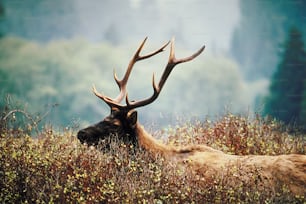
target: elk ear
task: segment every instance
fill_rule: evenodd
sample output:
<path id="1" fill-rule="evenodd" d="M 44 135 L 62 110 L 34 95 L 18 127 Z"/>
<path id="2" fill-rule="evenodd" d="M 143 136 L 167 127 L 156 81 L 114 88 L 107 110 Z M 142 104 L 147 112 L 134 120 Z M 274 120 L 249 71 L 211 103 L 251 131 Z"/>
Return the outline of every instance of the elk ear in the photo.
<path id="1" fill-rule="evenodd" d="M 127 117 L 129 124 L 133 129 L 136 125 L 137 121 L 137 111 L 133 110 L 129 112 L 128 111 Z"/>

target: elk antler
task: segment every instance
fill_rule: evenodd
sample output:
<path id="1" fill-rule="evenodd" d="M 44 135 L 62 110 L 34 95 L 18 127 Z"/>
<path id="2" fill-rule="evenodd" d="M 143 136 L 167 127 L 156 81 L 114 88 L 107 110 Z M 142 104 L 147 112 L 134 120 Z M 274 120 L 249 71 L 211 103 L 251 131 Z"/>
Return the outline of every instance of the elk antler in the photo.
<path id="1" fill-rule="evenodd" d="M 123 107 L 120 103 L 122 100 L 126 95 L 127 94 L 126 87 L 128 80 L 130 74 L 134 65 L 137 61 L 140 61 L 146 59 L 155 55 L 163 51 L 166 46 L 171 42 L 169 40 L 167 43 L 157 50 L 149 54 L 140 57 L 140 53 L 147 39 L 147 37 L 146 37 L 141 44 L 134 55 L 129 64 L 125 74 L 122 80 L 119 80 L 114 70 L 114 78 L 119 88 L 120 92 L 118 96 L 115 99 L 105 96 L 97 91 L 94 85 L 93 86 L 93 90 L 94 94 L 105 102 L 111 107 Z"/>
<path id="2" fill-rule="evenodd" d="M 175 57 L 175 53 L 174 48 L 175 50 L 174 42 L 174 38 L 172 38 L 171 42 L 170 53 L 169 57 L 168 62 L 159 82 L 157 86 L 155 82 L 155 77 L 153 73 L 152 83 L 154 91 L 153 95 L 149 98 L 143 100 L 137 101 L 131 103 L 128 99 L 128 95 L 126 95 L 126 101 L 128 109 L 132 109 L 150 104 L 151 103 L 155 100 L 156 100 L 160 93 L 168 77 L 173 69 L 176 65 L 181 63 L 190 61 L 194 59 L 196 57 L 201 54 L 205 47 L 206 46 L 204 46 L 191 56 L 185 58 L 177 59 Z"/>
<path id="3" fill-rule="evenodd" d="M 93 85 L 93 91 L 95 94 L 97 96 L 107 103 L 111 107 L 117 107 L 115 108 L 130 110 L 139 107 L 147 105 L 151 103 L 156 100 L 160 93 L 167 79 L 174 67 L 178 64 L 185 62 L 191 61 L 196 57 L 201 54 L 205 47 L 204 46 L 191 56 L 185 58 L 177 59 L 175 58 L 174 47 L 174 38 L 172 38 L 171 43 L 169 59 L 164 71 L 158 84 L 158 86 L 155 82 L 155 77 L 153 73 L 153 78 L 152 83 L 154 92 L 151 97 L 143 100 L 132 102 L 129 101 L 127 92 L 126 91 L 126 85 L 133 66 L 137 61 L 148 58 L 157 54 L 163 51 L 165 47 L 170 43 L 168 42 L 156 51 L 144 56 L 138 56 L 147 38 L 146 37 L 136 52 L 134 56 L 130 62 L 124 77 L 120 82 L 114 72 L 114 77 L 118 85 L 120 90 L 120 94 L 115 98 L 117 99 L 112 99 L 97 92 L 97 91 Z M 126 98 L 126 105 L 119 104 L 125 96 Z"/>

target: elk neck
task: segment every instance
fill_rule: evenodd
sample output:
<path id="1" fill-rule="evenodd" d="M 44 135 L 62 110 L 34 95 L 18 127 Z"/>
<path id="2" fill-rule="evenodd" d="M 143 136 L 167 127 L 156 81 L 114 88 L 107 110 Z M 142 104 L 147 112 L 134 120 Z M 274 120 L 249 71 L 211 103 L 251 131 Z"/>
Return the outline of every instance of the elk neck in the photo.
<path id="1" fill-rule="evenodd" d="M 156 139 L 144 129 L 144 128 L 138 121 L 135 128 L 135 133 L 138 140 L 138 146 L 154 154 L 161 155 L 166 157 L 169 156 L 173 156 L 176 152 L 175 148 L 171 146 L 166 145 L 160 142 Z"/>

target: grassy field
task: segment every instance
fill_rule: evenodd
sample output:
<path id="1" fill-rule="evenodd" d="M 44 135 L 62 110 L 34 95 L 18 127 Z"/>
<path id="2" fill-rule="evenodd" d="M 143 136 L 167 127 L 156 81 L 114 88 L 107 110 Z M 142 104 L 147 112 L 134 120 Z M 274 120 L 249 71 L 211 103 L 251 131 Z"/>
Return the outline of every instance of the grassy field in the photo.
<path id="1" fill-rule="evenodd" d="M 21 129 L 17 130 L 2 128 L 0 140 L 0 203 L 305 203 L 305 197 L 292 195 L 285 186 L 280 187 L 278 191 L 258 191 L 256 184 L 252 185 L 237 182 L 235 186 L 229 186 L 226 177 L 200 178 L 190 172 L 188 168 L 171 163 L 160 157 L 153 157 L 143 150 L 135 150 L 130 146 L 126 146 L 115 139 L 111 141 L 111 150 L 100 150 L 80 144 L 76 138 L 74 132 L 68 131 L 57 131 L 47 128 L 34 138 L 28 135 Z M 229 114 L 219 118 L 216 122 L 205 121 L 205 122 L 196 121 L 173 127 L 153 133 L 155 137 L 159 138 L 163 135 L 169 135 L 167 143 L 180 145 L 189 144 L 205 144 L 230 154 L 246 155 L 251 154 L 260 154 L 273 155 L 293 153 L 305 154 L 305 134 L 290 131 L 276 121 L 256 117 L 252 119 L 246 117 Z"/>

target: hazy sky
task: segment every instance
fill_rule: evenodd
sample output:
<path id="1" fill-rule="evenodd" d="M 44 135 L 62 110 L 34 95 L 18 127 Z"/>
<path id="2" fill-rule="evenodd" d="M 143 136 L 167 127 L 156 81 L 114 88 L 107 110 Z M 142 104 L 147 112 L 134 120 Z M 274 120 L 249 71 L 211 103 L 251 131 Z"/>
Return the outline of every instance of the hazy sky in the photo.
<path id="1" fill-rule="evenodd" d="M 132 43 L 134 41 L 138 42 L 146 36 L 149 36 L 150 39 L 159 43 L 169 39 L 174 35 L 178 42 L 189 46 L 193 49 L 198 46 L 204 44 L 213 51 L 227 51 L 230 45 L 231 35 L 234 28 L 239 22 L 240 15 L 239 6 L 239 0 L 157 0 L 156 2 L 145 0 L 130 0 L 133 9 L 126 9 L 126 6 L 122 4 L 115 4 L 108 2 L 96 0 L 85 1 L 77 0 L 77 12 L 81 21 L 80 32 L 87 37 L 94 39 L 99 39 L 106 30 L 110 30 L 111 35 L 119 35 L 113 36 L 126 41 L 119 41 L 120 44 Z"/>
<path id="2" fill-rule="evenodd" d="M 202 1 L 188 0 L 179 1 L 171 0 L 157 0 L 162 8 L 167 7 L 173 9 L 175 18 L 181 18 L 188 31 L 192 34 L 193 38 L 192 40 L 197 44 L 204 40 L 207 45 L 207 43 L 214 47 L 228 50 L 231 38 L 231 35 L 235 26 L 239 23 L 240 14 L 239 5 L 239 0 L 200 0 Z"/>
<path id="3" fill-rule="evenodd" d="M 184 48 L 194 49 L 194 48 L 205 44 L 208 52 L 225 52 L 229 50 L 230 43 L 233 30 L 239 23 L 240 13 L 239 4 L 239 0 L 131 0 L 69 0 L 64 1 L 58 0 L 43 0 L 39 1 L 33 0 L 4 0 L 6 21 L 1 28 L 5 30 L 4 33 L 11 33 L 35 40 L 43 41 L 48 40 L 64 39 L 76 37 L 83 37 L 95 42 L 107 40 L 118 45 L 127 45 L 136 44 L 146 36 L 148 36 L 151 42 L 158 44 L 175 36 L 178 43 L 182 44 Z"/>

